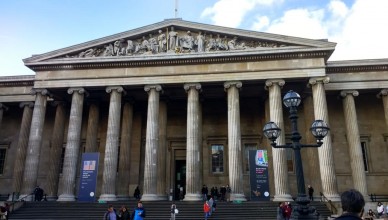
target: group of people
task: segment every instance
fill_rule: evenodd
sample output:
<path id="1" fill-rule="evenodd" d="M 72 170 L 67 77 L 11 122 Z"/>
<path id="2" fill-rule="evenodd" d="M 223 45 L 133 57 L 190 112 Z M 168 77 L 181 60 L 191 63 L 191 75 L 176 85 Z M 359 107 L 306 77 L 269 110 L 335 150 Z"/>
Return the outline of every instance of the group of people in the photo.
<path id="1" fill-rule="evenodd" d="M 370 208 L 366 214 L 365 220 L 373 220 L 377 218 L 381 218 L 385 216 L 387 216 L 388 218 L 388 202 L 386 207 L 384 207 L 383 203 L 379 202 L 378 201 L 376 211 L 378 212 L 375 212 L 371 209 Z"/>
<path id="2" fill-rule="evenodd" d="M 141 201 L 138 201 L 137 206 L 131 213 L 128 211 L 127 207 L 123 205 L 118 212 L 114 209 L 113 205 L 109 205 L 107 210 L 104 215 L 104 220 L 144 220 L 144 219 L 146 216 L 146 212 Z"/>
<path id="3" fill-rule="evenodd" d="M 291 203 L 289 202 L 280 202 L 278 203 L 277 212 L 277 220 L 289 220 L 291 218 L 292 208 Z"/>
<path id="4" fill-rule="evenodd" d="M 218 188 L 214 186 L 213 186 L 210 191 L 210 195 L 209 196 L 209 191 L 207 186 L 205 185 L 204 184 L 201 191 L 202 193 L 204 202 L 212 197 L 215 200 L 225 201 L 229 202 L 230 201 L 230 197 L 231 189 L 229 186 L 230 185 L 223 186 L 222 185 L 218 191 Z"/>

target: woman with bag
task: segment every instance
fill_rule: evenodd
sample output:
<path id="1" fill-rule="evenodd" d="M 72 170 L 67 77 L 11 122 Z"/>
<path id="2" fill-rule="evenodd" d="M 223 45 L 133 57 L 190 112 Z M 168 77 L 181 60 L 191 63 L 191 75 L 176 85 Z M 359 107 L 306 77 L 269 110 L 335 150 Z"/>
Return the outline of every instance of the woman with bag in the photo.
<path id="1" fill-rule="evenodd" d="M 178 210 L 175 203 L 173 202 L 171 206 L 171 216 L 170 220 L 175 220 L 176 213 L 177 215 L 179 211 Z"/>

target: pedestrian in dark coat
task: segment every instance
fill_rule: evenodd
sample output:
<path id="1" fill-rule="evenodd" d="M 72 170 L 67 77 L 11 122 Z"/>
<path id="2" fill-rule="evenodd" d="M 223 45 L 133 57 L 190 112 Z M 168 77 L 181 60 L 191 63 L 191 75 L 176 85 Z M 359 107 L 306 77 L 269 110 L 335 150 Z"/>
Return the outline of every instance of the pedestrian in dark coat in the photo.
<path id="1" fill-rule="evenodd" d="M 365 202 L 363 195 L 358 191 L 354 189 L 353 189 L 346 191 L 341 194 L 341 203 L 343 211 L 343 214 L 337 218 L 335 219 L 342 220 L 361 220 L 363 215 L 364 210 Z"/>

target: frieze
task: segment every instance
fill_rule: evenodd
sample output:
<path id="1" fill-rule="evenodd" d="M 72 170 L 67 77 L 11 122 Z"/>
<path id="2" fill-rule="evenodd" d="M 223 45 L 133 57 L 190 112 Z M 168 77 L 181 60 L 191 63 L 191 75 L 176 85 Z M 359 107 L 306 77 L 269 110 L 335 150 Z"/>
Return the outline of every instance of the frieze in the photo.
<path id="1" fill-rule="evenodd" d="M 191 53 L 203 53 L 221 51 L 228 51 L 254 49 L 265 48 L 274 48 L 290 46 L 298 46 L 296 45 L 286 44 L 278 42 L 269 41 L 238 36 L 227 35 L 219 33 L 211 33 L 203 31 L 187 30 L 176 30 L 172 25 L 171 27 L 152 32 L 147 33 L 137 37 L 124 38 L 101 45 L 92 47 L 85 50 L 63 56 L 59 58 L 83 58 L 98 57 L 131 56 L 163 54 L 178 54 L 182 53 L 186 54 Z"/>

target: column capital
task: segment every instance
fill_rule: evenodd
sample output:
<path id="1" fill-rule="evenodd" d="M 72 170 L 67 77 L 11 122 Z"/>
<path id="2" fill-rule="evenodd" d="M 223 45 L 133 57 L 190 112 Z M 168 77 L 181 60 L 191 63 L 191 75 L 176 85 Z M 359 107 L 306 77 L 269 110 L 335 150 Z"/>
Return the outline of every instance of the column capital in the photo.
<path id="1" fill-rule="evenodd" d="M 285 85 L 285 81 L 282 79 L 273 79 L 269 80 L 266 80 L 265 85 L 265 89 L 268 90 L 268 88 L 276 84 L 280 86 L 281 87 Z"/>
<path id="2" fill-rule="evenodd" d="M 145 85 L 144 88 L 145 91 L 148 92 L 152 89 L 154 89 L 158 92 L 161 92 L 162 90 L 162 89 L 161 85 Z"/>
<path id="3" fill-rule="evenodd" d="M 83 94 L 85 94 L 86 97 L 90 95 L 89 94 L 84 88 L 79 87 L 75 87 L 73 88 L 69 88 L 67 92 L 69 93 L 67 94 L 74 94 L 72 93 L 77 92 L 82 95 Z"/>
<path id="4" fill-rule="evenodd" d="M 324 76 L 326 77 L 318 77 L 310 78 L 309 81 L 308 86 L 315 85 L 319 83 L 326 84 L 328 84 L 330 81 L 330 77 L 328 76 Z"/>
<path id="5" fill-rule="evenodd" d="M 33 108 L 34 106 L 34 102 L 21 102 L 19 105 L 20 108 L 24 108 L 26 106 L 30 108 Z"/>
<path id="6" fill-rule="evenodd" d="M 377 98 L 381 98 L 383 96 L 387 96 L 388 94 L 388 89 L 382 89 L 376 96 Z"/>
<path id="7" fill-rule="evenodd" d="M 201 84 L 199 83 L 186 83 L 185 85 L 184 83 L 184 88 L 186 92 L 190 90 L 191 88 L 195 88 L 197 90 L 201 91 Z"/>
<path id="8" fill-rule="evenodd" d="M 351 95 L 355 97 L 359 95 L 359 92 L 355 90 L 344 90 L 340 92 L 340 96 L 343 98 L 344 98 L 348 95 Z"/>
<path id="9" fill-rule="evenodd" d="M 2 109 L 6 111 L 9 109 L 7 106 L 2 103 L 0 103 L 0 109 Z"/>
<path id="10" fill-rule="evenodd" d="M 125 95 L 127 94 L 125 90 L 124 91 L 123 87 L 119 86 L 110 86 L 106 88 L 106 92 L 109 93 L 110 93 L 114 90 L 115 90 L 119 93 L 123 93 L 121 94 Z"/>
<path id="11" fill-rule="evenodd" d="M 224 85 L 224 89 L 226 90 L 232 87 L 233 86 L 234 86 L 239 89 L 242 87 L 242 82 L 240 81 L 227 81 L 229 82 L 225 82 Z"/>
<path id="12" fill-rule="evenodd" d="M 46 96 L 52 97 L 52 94 L 46 89 L 38 89 L 32 88 L 30 94 L 33 95 L 37 95 L 35 94 L 40 93 L 41 95 Z"/>

